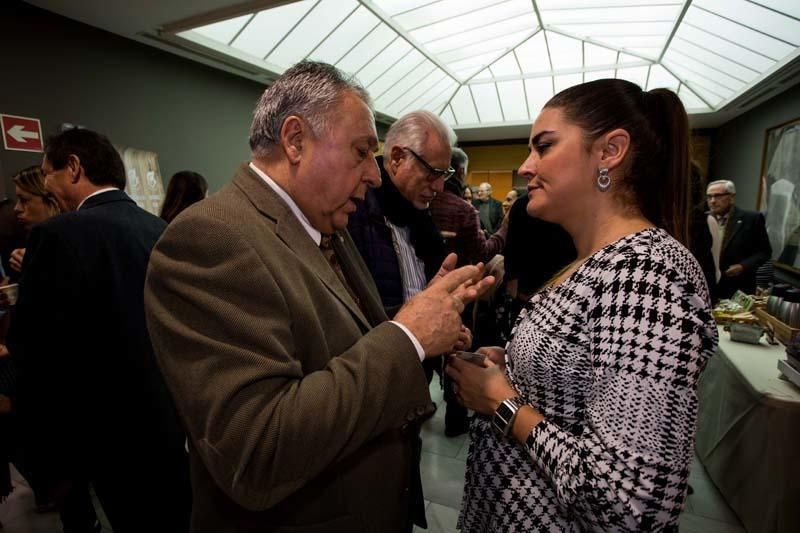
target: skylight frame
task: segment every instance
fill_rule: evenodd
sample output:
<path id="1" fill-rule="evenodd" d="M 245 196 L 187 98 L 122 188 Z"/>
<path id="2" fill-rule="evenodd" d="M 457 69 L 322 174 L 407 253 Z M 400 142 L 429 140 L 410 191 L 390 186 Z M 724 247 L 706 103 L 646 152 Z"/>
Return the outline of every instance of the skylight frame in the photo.
<path id="1" fill-rule="evenodd" d="M 375 110 L 391 117 L 416 107 L 433 107 L 437 113 L 450 115 L 459 127 L 497 124 L 495 110 L 489 121 L 481 119 L 481 103 L 475 101 L 475 87 L 492 87 L 501 119 L 521 117 L 523 107 L 531 120 L 536 97 L 531 98 L 529 80 L 548 81 L 553 90 L 566 79 L 585 81 L 600 73 L 636 72 L 634 77 L 648 87 L 653 67 L 660 67 L 677 82 L 676 92 L 691 95 L 690 101 L 708 106 L 701 112 L 717 112 L 800 54 L 800 39 L 787 39 L 764 31 L 761 19 L 741 20 L 718 10 L 725 5 L 713 0 L 604 0 L 574 0 L 575 5 L 565 5 L 569 1 L 530 0 L 531 11 L 522 11 L 520 17 L 529 16 L 534 27 L 512 39 L 504 39 L 503 25 L 520 19 L 516 16 L 503 17 L 484 25 L 472 25 L 467 31 L 499 25 L 492 33 L 499 37 L 496 49 L 483 51 L 477 45 L 469 56 L 448 53 L 452 48 L 431 52 L 429 45 L 464 33 L 464 29 L 432 39 L 425 36 L 425 29 L 440 28 L 450 22 L 434 10 L 456 0 L 420 0 L 399 12 L 383 11 L 382 5 L 405 6 L 403 2 L 388 0 L 351 0 L 342 20 L 342 26 L 359 10 L 368 10 L 379 22 L 332 63 L 340 64 L 375 32 L 384 32 L 371 54 L 361 54 L 349 67 L 357 78 L 365 74 L 366 87 L 378 89 L 372 97 L 379 104 Z M 232 47 L 263 10 L 254 10 L 251 1 L 241 13 L 228 9 L 224 21 L 238 20 L 240 27 L 220 28 L 216 39 L 195 29 L 210 26 L 202 23 L 171 30 L 177 41 L 183 39 L 257 67 L 270 77 L 278 75 L 291 65 L 279 65 L 280 57 L 271 57 L 321 4 L 336 0 L 315 0 L 307 11 L 273 43 L 262 59 Z M 754 0 L 739 0 L 771 14 L 763 19 L 774 25 L 783 19 L 800 24 L 800 9 L 795 15 Z M 495 6 L 508 5 L 510 10 L 519 9 L 519 0 L 486 0 L 485 4 L 467 3 L 453 18 L 466 17 Z M 602 30 L 600 23 L 619 23 L 621 40 L 614 44 L 613 35 L 602 33 L 583 35 L 571 31 L 570 26 L 595 25 Z M 478 122 L 464 123 L 465 116 L 458 114 L 452 102 L 462 89 L 467 89 Z M 588 64 L 587 45 L 595 45 L 616 54 L 613 64 Z M 541 33 L 536 47 L 547 60 L 538 64 L 525 61 L 517 50 Z M 435 14 L 430 20 L 403 28 L 396 16 L 423 9 Z M 725 21 L 727 27 L 697 27 L 696 18 L 685 20 L 689 12 L 705 13 Z M 554 56 L 558 49 L 552 39 L 564 40 L 572 64 L 567 68 L 561 67 Z M 340 28 L 334 26 L 312 44 L 304 57 L 313 57 Z M 416 51 L 420 56 L 416 65 L 401 76 L 393 75 L 393 69 Z M 670 25 L 659 28 L 657 33 L 634 31 L 626 34 L 626 24 L 654 23 Z M 737 28 L 762 36 L 769 41 L 731 39 Z M 425 75 L 402 91 L 394 88 L 421 67 Z M 503 94 L 518 94 L 521 85 L 525 105 L 504 103 Z M 377 59 L 389 50 L 390 63 L 382 69 Z M 592 17 L 592 9 L 603 9 L 612 16 Z M 636 16 L 613 17 L 613 13 L 630 13 L 637 6 Z M 662 15 L 674 10 L 678 16 L 666 21 Z M 657 6 L 663 12 L 648 18 L 647 13 Z M 555 19 L 553 12 L 576 13 Z M 525 72 L 525 62 L 537 72 Z"/>

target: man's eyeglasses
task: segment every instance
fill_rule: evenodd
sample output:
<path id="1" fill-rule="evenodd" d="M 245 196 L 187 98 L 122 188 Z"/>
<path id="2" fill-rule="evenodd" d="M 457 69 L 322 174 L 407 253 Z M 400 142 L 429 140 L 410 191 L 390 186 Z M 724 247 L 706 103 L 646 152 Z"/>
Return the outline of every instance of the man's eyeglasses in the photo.
<path id="1" fill-rule="evenodd" d="M 727 192 L 725 193 L 707 194 L 706 197 L 709 200 L 718 199 L 724 197 L 729 196 L 733 193 L 729 193 Z"/>
<path id="2" fill-rule="evenodd" d="M 455 174 L 455 170 L 451 167 L 444 169 L 435 168 L 426 161 L 419 155 L 411 149 L 406 146 L 404 149 L 413 155 L 428 171 L 427 179 L 432 182 L 440 178 L 447 180 Z"/>

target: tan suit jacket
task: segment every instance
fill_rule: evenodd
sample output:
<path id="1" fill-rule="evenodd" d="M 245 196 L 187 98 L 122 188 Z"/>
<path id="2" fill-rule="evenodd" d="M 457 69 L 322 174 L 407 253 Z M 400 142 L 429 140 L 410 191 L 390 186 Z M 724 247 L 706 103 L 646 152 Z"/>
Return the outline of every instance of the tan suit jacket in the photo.
<path id="1" fill-rule="evenodd" d="M 352 279 L 368 318 L 359 309 L 319 249 L 286 204 L 245 164 L 221 192 L 185 211 L 170 225 L 152 252 L 145 292 L 148 325 L 155 351 L 189 435 L 194 495 L 192 526 L 193 532 L 294 531 L 407 531 L 409 478 L 417 422 L 433 411 L 426 380 L 413 344 L 400 328 L 385 319 L 375 287 L 347 232 L 335 244 L 343 271 Z"/>

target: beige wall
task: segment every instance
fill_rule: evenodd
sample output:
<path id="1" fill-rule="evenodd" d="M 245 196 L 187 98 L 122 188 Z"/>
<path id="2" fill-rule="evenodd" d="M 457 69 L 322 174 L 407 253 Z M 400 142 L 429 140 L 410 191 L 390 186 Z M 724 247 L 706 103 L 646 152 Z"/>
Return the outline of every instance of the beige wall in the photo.
<path id="1" fill-rule="evenodd" d="M 469 158 L 467 183 L 472 186 L 477 186 L 484 181 L 492 184 L 492 197 L 502 201 L 511 188 L 514 171 L 524 162 L 528 155 L 527 145 L 523 143 L 518 144 L 473 146 L 463 147 Z"/>

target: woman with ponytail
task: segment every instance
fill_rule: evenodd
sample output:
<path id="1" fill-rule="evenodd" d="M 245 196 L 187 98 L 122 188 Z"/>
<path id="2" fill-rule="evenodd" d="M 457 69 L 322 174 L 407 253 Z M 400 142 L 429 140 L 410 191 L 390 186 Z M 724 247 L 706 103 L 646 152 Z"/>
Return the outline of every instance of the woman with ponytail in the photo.
<path id="1" fill-rule="evenodd" d="M 687 248 L 691 205 L 688 118 L 680 100 L 673 92 L 662 88 L 646 92 L 632 82 L 604 79 L 566 89 L 548 102 L 531 129 L 530 155 L 518 172 L 528 180 L 528 214 L 559 224 L 572 236 L 579 257 L 529 300 L 519 317 L 507 347 L 481 348 L 488 357 L 481 366 L 454 357 L 448 369 L 463 403 L 478 414 L 472 424 L 464 500 L 458 526 L 464 531 L 676 531 L 686 494 L 697 412 L 696 383 L 718 340 L 703 272 Z"/>

